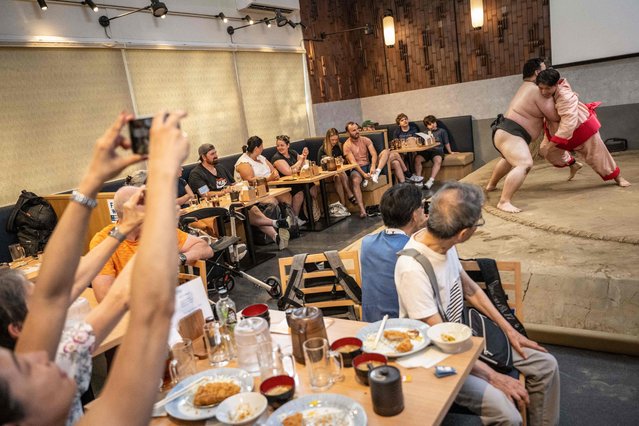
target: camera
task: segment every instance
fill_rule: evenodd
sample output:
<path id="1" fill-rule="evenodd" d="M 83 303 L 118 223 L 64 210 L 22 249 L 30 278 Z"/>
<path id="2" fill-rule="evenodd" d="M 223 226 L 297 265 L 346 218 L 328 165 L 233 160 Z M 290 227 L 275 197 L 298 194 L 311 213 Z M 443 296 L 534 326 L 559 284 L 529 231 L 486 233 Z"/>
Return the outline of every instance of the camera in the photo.
<path id="1" fill-rule="evenodd" d="M 150 133 L 153 117 L 152 115 L 139 117 L 129 122 L 130 140 L 131 140 L 132 150 L 135 154 L 148 155 L 149 151 Z M 165 122 L 169 114 L 168 113 L 163 117 Z M 180 128 L 179 122 L 176 127 Z"/>
<path id="2" fill-rule="evenodd" d="M 153 118 L 152 116 L 143 116 L 135 119 L 129 122 L 130 137 L 132 146 L 132 150 L 135 154 L 148 155 L 149 151 L 150 131 Z"/>

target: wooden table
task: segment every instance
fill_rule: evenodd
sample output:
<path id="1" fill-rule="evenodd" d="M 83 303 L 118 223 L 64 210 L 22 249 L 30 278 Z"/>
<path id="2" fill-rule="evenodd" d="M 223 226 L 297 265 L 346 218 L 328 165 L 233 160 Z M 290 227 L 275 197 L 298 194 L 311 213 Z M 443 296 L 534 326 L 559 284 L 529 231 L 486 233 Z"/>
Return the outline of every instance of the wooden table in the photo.
<path id="1" fill-rule="evenodd" d="M 17 269 L 23 272 L 26 278 L 30 281 L 35 282 L 39 274 L 41 264 L 41 260 L 39 258 L 29 257 L 16 261 L 12 262 L 8 265 L 12 269 Z"/>
<path id="2" fill-rule="evenodd" d="M 328 203 L 328 197 L 326 189 L 326 179 L 331 178 L 341 173 L 357 167 L 352 164 L 345 164 L 335 171 L 321 171 L 318 175 L 301 178 L 294 178 L 290 176 L 285 177 L 269 182 L 270 186 L 293 185 L 303 185 L 305 203 L 309 212 L 308 225 L 307 229 L 310 231 L 320 231 L 329 227 L 347 217 L 331 218 Z M 318 226 L 313 217 L 312 210 L 312 198 L 310 192 L 311 185 L 319 182 L 322 199 L 322 208 L 324 215 L 324 221 L 323 226 Z"/>
<path id="3" fill-rule="evenodd" d="M 247 213 L 245 221 L 243 221 L 244 225 L 249 262 L 242 262 L 242 267 L 245 269 L 255 266 L 275 256 L 274 254 L 262 253 L 258 254 L 255 249 L 255 246 L 250 227 L 249 219 Z M 242 204 L 244 209 L 255 205 L 269 196 L 275 197 L 290 192 L 291 188 L 271 188 L 268 193 L 260 196 L 250 201 L 237 201 L 232 204 Z M 180 217 L 192 215 L 199 218 L 202 218 L 206 216 L 198 216 L 197 212 L 204 209 L 212 207 L 208 202 L 201 202 L 200 204 L 180 210 Z M 219 197 L 220 205 L 219 207 L 228 209 L 231 204 L 230 195 L 226 194 L 225 196 Z M 218 223 L 219 236 L 224 236 L 224 223 Z"/>
<path id="4" fill-rule="evenodd" d="M 472 348 L 463 353 L 452 355 L 440 363 L 457 369 L 456 375 L 438 379 L 433 375 L 433 368 L 427 369 L 422 368 L 406 369 L 393 362 L 389 363 L 400 369 L 402 375 L 411 378 L 402 384 L 405 408 L 400 414 L 392 417 L 383 417 L 374 413 L 369 388 L 356 383 L 353 368 L 345 368 L 344 374 L 345 380 L 334 385 L 325 392 L 341 394 L 355 400 L 363 406 L 366 412 L 369 425 L 399 425 L 403 426 L 414 425 L 423 426 L 441 423 L 479 354 L 483 339 L 472 337 Z M 331 342 L 340 337 L 353 336 L 367 323 L 339 319 L 335 319 L 333 324 L 328 327 L 327 334 Z M 295 364 L 300 383 L 296 388 L 296 397 L 314 393 L 310 388 L 307 373 L 303 365 Z M 203 425 L 205 421 L 199 422 L 187 422 L 167 417 L 153 418 L 150 424 L 154 426 L 181 425 Z M 284 347 L 292 345 L 290 335 L 272 334 L 273 341 Z M 284 312 L 270 310 L 272 325 L 284 320 Z M 200 371 L 210 368 L 207 359 L 198 362 Z M 258 389 L 260 378 L 255 378 L 254 389 Z M 230 366 L 235 367 L 234 361 Z"/>
<path id="5" fill-rule="evenodd" d="M 423 145 L 411 145 L 405 146 L 399 149 L 392 149 L 391 152 L 396 152 L 401 154 L 404 153 L 411 153 L 423 151 L 435 148 L 436 147 L 441 145 L 441 143 L 437 142 L 435 142 L 435 143 Z"/>

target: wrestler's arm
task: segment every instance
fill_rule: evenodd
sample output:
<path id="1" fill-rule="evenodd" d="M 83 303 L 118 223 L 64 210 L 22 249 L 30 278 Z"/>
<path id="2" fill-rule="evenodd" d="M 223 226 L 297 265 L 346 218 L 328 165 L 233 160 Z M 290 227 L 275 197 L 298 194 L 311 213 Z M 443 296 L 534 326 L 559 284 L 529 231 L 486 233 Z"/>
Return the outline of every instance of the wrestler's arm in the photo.
<path id="1" fill-rule="evenodd" d="M 574 131 L 578 126 L 578 113 L 579 101 L 577 95 L 570 89 L 559 86 L 557 89 L 557 93 L 555 103 L 556 110 L 560 117 L 560 122 L 557 130 L 550 140 L 555 143 L 564 143 L 572 137 Z"/>

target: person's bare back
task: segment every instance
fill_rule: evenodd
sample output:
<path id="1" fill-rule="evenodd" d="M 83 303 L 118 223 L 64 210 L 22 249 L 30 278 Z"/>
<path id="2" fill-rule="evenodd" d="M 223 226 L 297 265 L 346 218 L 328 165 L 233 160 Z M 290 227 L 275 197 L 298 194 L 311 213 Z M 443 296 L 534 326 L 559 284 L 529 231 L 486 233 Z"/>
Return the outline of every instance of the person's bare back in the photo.
<path id="1" fill-rule="evenodd" d="M 508 109 L 504 116 L 509 119 L 514 121 L 525 129 L 529 134 L 533 141 L 539 137 L 543 129 L 543 121 L 544 117 L 549 120 L 554 121 L 559 119 L 554 103 L 551 99 L 544 98 L 540 93 L 538 88 L 535 83 L 528 81 L 524 81 L 511 101 Z"/>

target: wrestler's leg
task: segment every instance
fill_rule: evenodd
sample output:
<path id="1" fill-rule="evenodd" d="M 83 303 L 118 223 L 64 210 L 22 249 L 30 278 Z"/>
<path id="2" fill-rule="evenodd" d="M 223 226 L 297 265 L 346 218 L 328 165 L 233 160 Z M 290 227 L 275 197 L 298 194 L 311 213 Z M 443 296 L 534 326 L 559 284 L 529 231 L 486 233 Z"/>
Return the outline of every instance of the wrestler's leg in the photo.
<path id="1" fill-rule="evenodd" d="M 627 187 L 632 185 L 620 175 L 618 167 L 616 163 L 610 154 L 601 138 L 600 134 L 598 132 L 574 150 L 578 153 L 591 168 L 605 180 L 609 180 L 614 179 L 618 186 Z"/>
<path id="2" fill-rule="evenodd" d="M 486 191 L 492 191 L 496 189 L 496 185 L 502 178 L 508 174 L 512 168 L 512 167 L 504 158 L 500 158 L 495 167 L 493 171 L 490 179 L 486 186 Z"/>
<path id="3" fill-rule="evenodd" d="M 510 202 L 515 192 L 519 189 L 533 165 L 533 161 L 527 144 L 522 138 L 512 135 L 500 129 L 495 132 L 494 139 L 495 147 L 500 151 L 507 162 L 514 167 L 506 176 L 501 196 L 497 206 L 501 210 L 512 213 L 517 213 L 522 211 Z"/>
<path id="4" fill-rule="evenodd" d="M 572 180 L 583 165 L 575 160 L 573 156 L 567 151 L 558 147 L 545 136 L 539 148 L 539 153 L 550 163 L 556 167 L 563 167 L 570 166 L 570 172 L 568 181 Z"/>

